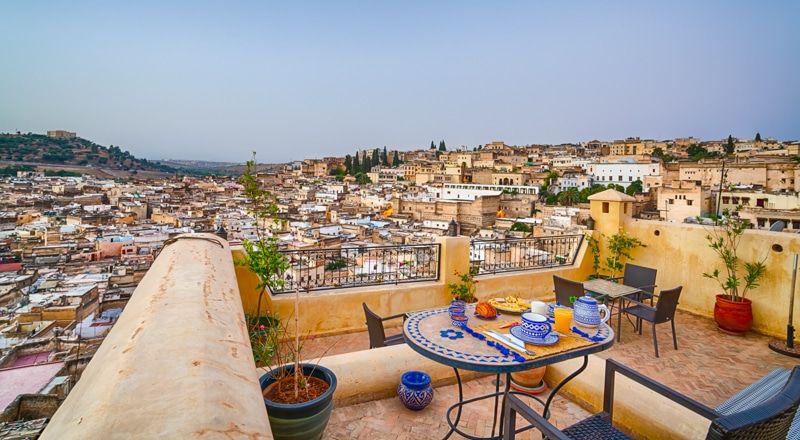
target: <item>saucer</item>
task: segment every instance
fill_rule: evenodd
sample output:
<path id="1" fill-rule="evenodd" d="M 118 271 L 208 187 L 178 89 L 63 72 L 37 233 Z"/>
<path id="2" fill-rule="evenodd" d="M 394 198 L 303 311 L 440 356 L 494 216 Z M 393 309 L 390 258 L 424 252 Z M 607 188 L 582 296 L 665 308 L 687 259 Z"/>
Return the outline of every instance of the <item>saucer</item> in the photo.
<path id="1" fill-rule="evenodd" d="M 521 326 L 515 326 L 510 329 L 510 333 L 517 338 L 529 344 L 536 345 L 545 346 L 552 345 L 556 344 L 559 340 L 558 334 L 551 332 L 546 337 L 542 338 L 532 338 L 524 334 Z"/>

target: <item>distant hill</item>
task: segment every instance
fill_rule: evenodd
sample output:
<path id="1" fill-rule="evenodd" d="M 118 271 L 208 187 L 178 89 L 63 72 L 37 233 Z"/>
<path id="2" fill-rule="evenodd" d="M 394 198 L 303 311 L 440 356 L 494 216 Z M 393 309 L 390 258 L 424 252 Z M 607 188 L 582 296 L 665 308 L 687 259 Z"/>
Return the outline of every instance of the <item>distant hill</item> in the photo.
<path id="1" fill-rule="evenodd" d="M 0 161 L 9 161 L 30 164 L 50 164 L 97 168 L 115 171 L 123 171 L 135 174 L 140 171 L 151 172 L 169 173 L 180 172 L 177 168 L 165 164 L 138 158 L 116 146 L 103 146 L 82 138 L 64 139 L 51 138 L 45 135 L 35 134 L 20 134 L 0 133 Z"/>

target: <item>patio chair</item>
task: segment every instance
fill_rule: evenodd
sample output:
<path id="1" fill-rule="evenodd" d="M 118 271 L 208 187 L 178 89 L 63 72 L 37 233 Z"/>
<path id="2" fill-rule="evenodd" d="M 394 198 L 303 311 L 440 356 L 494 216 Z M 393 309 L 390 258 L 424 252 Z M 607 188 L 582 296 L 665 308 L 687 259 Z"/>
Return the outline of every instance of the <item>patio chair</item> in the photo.
<path id="1" fill-rule="evenodd" d="M 611 278 L 614 280 L 621 280 L 624 285 L 641 289 L 638 300 L 649 299 L 652 306 L 656 280 L 657 270 L 650 268 L 627 263 L 625 266 L 623 276 L 621 277 Z"/>
<path id="2" fill-rule="evenodd" d="M 571 297 L 582 297 L 584 294 L 584 288 L 582 283 L 570 280 L 554 275 L 553 276 L 554 288 L 556 300 L 561 305 L 567 307 L 572 307 Z"/>
<path id="3" fill-rule="evenodd" d="M 619 373 L 633 381 L 662 396 L 711 421 L 708 431 L 705 438 L 714 440 L 731 439 L 762 439 L 769 440 L 786 439 L 800 402 L 800 366 L 794 368 L 788 380 L 781 389 L 764 401 L 750 408 L 730 414 L 723 414 L 644 376 L 612 359 L 607 359 L 606 364 L 603 403 L 603 411 L 579 422 L 563 430 L 557 428 L 545 418 L 528 406 L 518 397 L 512 394 L 507 397 L 504 416 L 504 439 L 509 440 L 515 437 L 517 413 L 541 432 L 543 437 L 556 440 L 604 439 L 629 439 L 628 436 L 613 426 L 612 421 L 615 376 Z M 653 413 L 653 417 L 658 417 L 657 413 Z"/>
<path id="4" fill-rule="evenodd" d="M 382 317 L 376 314 L 368 307 L 366 303 L 362 303 L 365 315 L 367 328 L 368 328 L 370 343 L 370 349 L 383 347 L 391 345 L 398 345 L 404 343 L 403 335 L 401 334 L 386 337 L 383 322 L 388 320 L 400 318 L 402 317 L 405 322 L 406 315 L 404 313 L 385 317 Z"/>
<path id="5" fill-rule="evenodd" d="M 657 300 L 655 307 L 643 303 L 643 302 L 626 297 L 623 302 L 636 304 L 629 307 L 621 306 L 621 312 L 618 316 L 617 337 L 617 341 L 620 341 L 622 324 L 622 314 L 627 314 L 636 317 L 636 326 L 640 335 L 642 334 L 643 321 L 647 321 L 652 323 L 652 331 L 654 348 L 656 357 L 659 357 L 658 345 L 656 333 L 656 325 L 659 324 L 669 322 L 671 325 L 674 348 L 678 350 L 674 318 L 680 295 L 682 290 L 682 285 L 675 288 L 667 290 L 663 290 L 656 296 Z"/>

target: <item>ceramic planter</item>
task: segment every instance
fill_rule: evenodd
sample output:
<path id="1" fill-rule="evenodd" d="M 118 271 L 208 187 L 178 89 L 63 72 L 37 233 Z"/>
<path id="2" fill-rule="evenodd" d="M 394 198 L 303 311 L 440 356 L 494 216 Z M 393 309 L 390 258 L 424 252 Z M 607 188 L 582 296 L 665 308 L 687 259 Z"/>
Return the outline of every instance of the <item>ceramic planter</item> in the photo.
<path id="1" fill-rule="evenodd" d="M 397 393 L 400 400 L 408 409 L 416 411 L 422 410 L 430 404 L 433 397 L 434 391 L 431 385 L 431 377 L 422 371 L 410 371 L 405 373 L 401 377 L 401 382 L 398 386 Z"/>
<path id="2" fill-rule="evenodd" d="M 527 388 L 534 388 L 540 385 L 546 372 L 546 366 L 535 368 L 528 370 L 519 372 L 511 373 L 512 382 Z"/>
<path id="3" fill-rule="evenodd" d="M 277 440 L 317 440 L 321 438 L 330 418 L 333 407 L 333 396 L 337 383 L 335 374 L 330 370 L 322 366 L 313 364 L 299 364 L 304 374 L 319 378 L 328 383 L 329 387 L 322 395 L 310 401 L 297 404 L 285 404 L 274 402 L 265 398 L 264 402 L 266 406 L 273 437 Z M 274 375 L 278 369 L 271 371 L 260 378 L 260 383 L 262 391 L 275 382 Z M 294 370 L 294 365 L 284 367 L 291 374 Z"/>
<path id="4" fill-rule="evenodd" d="M 753 324 L 752 303 L 749 299 L 743 299 L 740 301 L 733 301 L 729 295 L 716 295 L 716 301 L 714 311 L 714 318 L 721 330 L 738 335 L 742 335 L 751 329 Z"/>

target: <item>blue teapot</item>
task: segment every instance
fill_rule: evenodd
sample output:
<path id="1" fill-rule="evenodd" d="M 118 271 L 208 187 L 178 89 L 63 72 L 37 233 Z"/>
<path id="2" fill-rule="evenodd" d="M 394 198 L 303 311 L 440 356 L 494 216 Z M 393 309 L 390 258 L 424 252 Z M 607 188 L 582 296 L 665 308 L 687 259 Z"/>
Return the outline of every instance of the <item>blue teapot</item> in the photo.
<path id="1" fill-rule="evenodd" d="M 608 321 L 610 317 L 610 312 L 607 306 L 603 304 L 599 304 L 597 300 L 588 295 L 576 299 L 573 305 L 573 319 L 576 324 L 585 327 L 596 327 Z"/>

